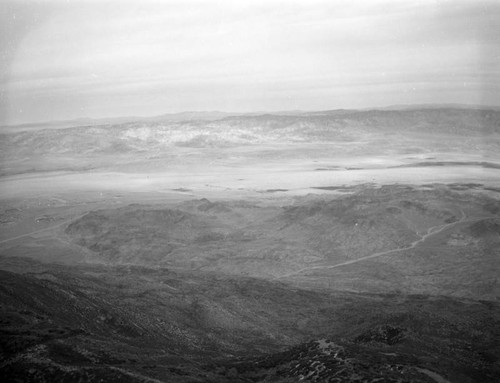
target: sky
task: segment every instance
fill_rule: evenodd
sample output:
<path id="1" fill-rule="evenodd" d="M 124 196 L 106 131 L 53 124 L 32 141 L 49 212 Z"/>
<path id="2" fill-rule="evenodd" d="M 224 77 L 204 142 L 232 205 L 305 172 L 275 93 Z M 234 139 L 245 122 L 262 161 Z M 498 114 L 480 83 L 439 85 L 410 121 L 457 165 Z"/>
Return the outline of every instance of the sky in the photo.
<path id="1" fill-rule="evenodd" d="M 236 112 L 362 108 L 404 104 L 445 103 L 500 105 L 500 2 L 477 0 L 413 0 L 285 1 L 193 0 L 151 1 L 1 0 L 0 5 L 0 125 L 72 119 L 129 116 L 148 116 L 185 111 L 218 111 Z"/>

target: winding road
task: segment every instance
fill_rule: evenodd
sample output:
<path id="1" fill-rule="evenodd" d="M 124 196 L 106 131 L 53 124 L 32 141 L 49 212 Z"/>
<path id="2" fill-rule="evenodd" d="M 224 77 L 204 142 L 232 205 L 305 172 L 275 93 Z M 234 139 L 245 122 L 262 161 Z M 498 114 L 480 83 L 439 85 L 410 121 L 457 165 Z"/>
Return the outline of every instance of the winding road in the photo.
<path id="1" fill-rule="evenodd" d="M 469 219 L 467 219 L 466 214 L 461 210 L 462 216 L 458 221 L 446 224 L 434 226 L 428 229 L 426 234 L 419 239 L 413 242 L 409 245 L 405 247 L 384 251 L 375 253 L 370 255 L 347 261 L 333 265 L 321 265 L 308 267 L 297 270 L 293 272 L 276 277 L 275 280 L 286 278 L 303 273 L 304 272 L 319 269 L 332 269 L 360 262 L 382 256 L 394 253 L 410 250 L 414 248 L 418 245 L 423 242 L 431 236 L 435 235 L 443 231 L 460 223 L 479 221 L 486 219 L 495 218 L 493 217 L 480 217 Z"/>

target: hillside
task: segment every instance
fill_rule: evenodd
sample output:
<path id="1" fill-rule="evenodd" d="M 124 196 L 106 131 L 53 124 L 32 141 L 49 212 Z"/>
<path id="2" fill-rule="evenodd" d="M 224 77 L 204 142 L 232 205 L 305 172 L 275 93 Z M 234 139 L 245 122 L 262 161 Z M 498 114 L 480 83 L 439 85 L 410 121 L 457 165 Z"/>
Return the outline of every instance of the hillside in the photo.
<path id="1" fill-rule="evenodd" d="M 1 272 L 0 299 L 2 306 L 0 327 L 1 335 L 0 367 L 4 378 L 43 382 L 76 380 L 145 382 L 150 381 L 200 382 L 295 381 L 301 376 L 307 376 L 306 381 L 325 382 L 334 377 L 343 381 L 357 377 L 398 381 L 433 382 L 428 374 L 452 381 L 470 381 L 493 382 L 500 376 L 497 362 L 499 305 L 492 302 L 477 302 L 440 297 L 349 294 L 291 290 L 282 285 L 249 278 L 232 278 L 218 274 L 169 271 L 165 269 L 154 270 L 137 267 L 108 267 L 98 266 L 81 268 L 51 267 L 40 265 L 37 271 L 24 275 Z"/>
<path id="2" fill-rule="evenodd" d="M 107 264 L 128 264 L 208 270 L 250 276 L 323 286 L 329 285 L 361 291 L 405 291 L 409 293 L 443 293 L 461 296 L 494 297 L 499 287 L 494 283 L 496 248 L 498 244 L 498 226 L 500 207 L 495 199 L 462 193 L 440 186 L 414 187 L 393 185 L 379 188 L 364 187 L 342 196 L 299 197 L 290 205 L 278 206 L 226 201 L 212 202 L 205 199 L 178 204 L 173 208 L 162 208 L 158 206 L 132 205 L 89 213 L 67 226 L 66 233 L 74 242 L 92 251 L 96 259 Z M 347 262 L 351 262 L 388 251 L 387 255 L 340 269 L 332 268 L 335 280 L 328 280 L 330 267 Z M 427 270 L 437 267 L 442 268 L 441 279 L 436 279 Z M 432 228 L 447 228 L 448 230 L 430 235 Z M 436 248 L 439 253 L 439 258 L 428 260 Z M 447 270 L 447 263 L 454 263 L 455 269 Z M 477 280 L 472 278 L 477 272 L 483 276 Z M 414 274 L 412 279 L 404 278 L 410 272 Z M 457 283 L 468 286 L 457 290 Z M 402 249 L 400 254 L 390 254 L 397 249 Z M 354 282 L 350 273 L 351 268 L 356 276 Z M 417 274 L 422 282 L 415 283 Z"/>

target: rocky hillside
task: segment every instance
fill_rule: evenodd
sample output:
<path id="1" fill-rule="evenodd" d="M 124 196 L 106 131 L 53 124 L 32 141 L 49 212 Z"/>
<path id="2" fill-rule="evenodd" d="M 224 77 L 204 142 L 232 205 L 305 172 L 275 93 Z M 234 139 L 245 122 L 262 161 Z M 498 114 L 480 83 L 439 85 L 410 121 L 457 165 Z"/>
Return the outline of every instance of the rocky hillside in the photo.
<path id="1" fill-rule="evenodd" d="M 33 271 L 24 275 L 1 271 L 0 288 L 0 373 L 7 381 L 48 382 L 62 381 L 195 382 L 290 382 L 299 380 L 309 382 L 361 381 L 468 382 L 493 382 L 499 379 L 498 351 L 499 305 L 493 302 L 478 302 L 441 297 L 314 292 L 289 288 L 283 285 L 250 278 L 233 279 L 222 274 L 182 272 L 134 267 L 71 267 L 41 265 L 31 262 L 22 266 Z"/>

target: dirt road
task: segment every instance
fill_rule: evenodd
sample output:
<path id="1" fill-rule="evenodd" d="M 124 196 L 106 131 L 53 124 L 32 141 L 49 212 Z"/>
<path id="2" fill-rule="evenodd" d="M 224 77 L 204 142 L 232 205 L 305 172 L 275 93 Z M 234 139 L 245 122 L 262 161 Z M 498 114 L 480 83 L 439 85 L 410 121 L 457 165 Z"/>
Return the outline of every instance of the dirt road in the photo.
<path id="1" fill-rule="evenodd" d="M 62 221 L 54 225 L 41 229 L 20 235 L 2 240 L 0 240 L 0 244 L 6 243 L 12 241 L 26 237 L 27 237 L 41 233 L 50 231 L 54 229 L 70 223 L 73 221 L 78 219 L 82 217 L 88 213 L 84 213 L 75 217 Z"/>
<path id="2" fill-rule="evenodd" d="M 275 278 L 277 280 L 290 277 L 308 271 L 319 269 L 331 269 L 353 264 L 378 257 L 394 253 L 410 250 L 426 240 L 430 237 L 435 235 L 447 229 L 460 223 L 478 221 L 495 217 L 481 217 L 470 219 L 465 219 L 467 218 L 464 212 L 462 210 L 462 217 L 457 221 L 442 225 L 434 226 L 428 229 L 426 234 L 406 247 L 379 252 L 359 258 L 328 266 L 329 265 L 321 265 L 304 268 Z"/>

